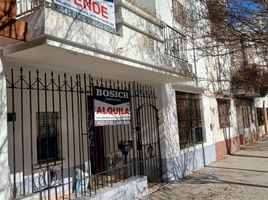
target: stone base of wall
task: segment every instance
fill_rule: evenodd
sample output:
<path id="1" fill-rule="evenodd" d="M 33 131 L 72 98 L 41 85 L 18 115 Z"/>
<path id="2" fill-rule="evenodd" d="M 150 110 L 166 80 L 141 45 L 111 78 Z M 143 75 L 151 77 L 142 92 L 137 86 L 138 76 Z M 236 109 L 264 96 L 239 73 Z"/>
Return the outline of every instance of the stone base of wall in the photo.
<path id="1" fill-rule="evenodd" d="M 194 146 L 180 150 L 179 154 L 165 159 L 162 159 L 163 178 L 165 182 L 175 182 L 201 168 L 215 161 L 216 161 L 215 148 L 216 147 L 212 144 L 208 145 L 202 144 L 204 145 L 201 144 Z"/>
<path id="2" fill-rule="evenodd" d="M 113 185 L 113 187 L 108 187 L 97 191 L 97 195 L 95 196 L 89 197 L 85 196 L 77 198 L 77 200 L 128 200 L 137 200 L 144 196 L 148 194 L 148 184 L 147 177 L 145 176 L 136 176 L 138 177 L 133 177 L 128 179 L 124 182 L 118 183 Z"/>
<path id="3" fill-rule="evenodd" d="M 92 194 L 92 196 L 83 196 L 75 198 L 74 196 L 74 199 L 81 200 L 137 200 L 144 196 L 148 194 L 148 184 L 147 177 L 145 176 L 136 176 L 125 180 L 124 182 L 121 182 L 113 184 L 113 188 L 108 186 L 102 189 L 97 190 L 97 194 L 96 195 Z M 23 197 L 18 198 L 16 199 L 25 200 L 38 200 L 40 199 L 39 194 L 33 194 Z M 55 195 L 52 192 L 50 199 L 56 199 Z M 62 199 L 61 195 L 58 199 Z"/>
<path id="4" fill-rule="evenodd" d="M 254 132 L 255 133 L 251 133 L 247 135 L 247 136 L 246 138 L 245 133 L 243 133 L 239 135 L 240 141 L 240 145 L 243 145 L 255 143 L 259 138 L 259 135 L 258 134 Z"/>
<path id="5" fill-rule="evenodd" d="M 240 142 L 241 138 L 242 137 L 238 136 L 231 139 L 229 139 L 222 141 L 218 142 L 215 144 L 216 154 L 216 160 L 218 160 L 222 159 L 228 155 L 234 153 L 239 150 L 240 146 Z"/>
<path id="6" fill-rule="evenodd" d="M 245 139 L 245 134 L 243 133 L 239 135 L 240 143 L 240 145 L 245 145 L 246 144 Z"/>

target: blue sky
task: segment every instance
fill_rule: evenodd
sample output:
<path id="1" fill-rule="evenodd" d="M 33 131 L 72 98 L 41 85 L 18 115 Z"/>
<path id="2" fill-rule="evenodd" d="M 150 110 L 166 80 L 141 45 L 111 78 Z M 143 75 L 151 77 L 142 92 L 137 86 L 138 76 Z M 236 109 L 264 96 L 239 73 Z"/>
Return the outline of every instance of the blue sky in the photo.
<path id="1" fill-rule="evenodd" d="M 249 0 L 229 0 L 228 3 L 228 8 L 229 12 L 230 12 L 237 15 L 241 17 L 246 17 L 244 18 L 251 17 L 252 17 L 253 14 L 250 13 L 260 13 L 262 12 L 262 8 L 257 4 L 253 2 L 255 1 Z"/>
<path id="2" fill-rule="evenodd" d="M 242 19 L 247 20 L 253 17 L 256 17 L 256 14 L 260 14 L 263 13 L 263 9 L 260 5 L 256 4 L 253 0 L 229 0 L 227 6 L 230 16 L 228 20 L 228 24 L 231 25 L 236 23 L 236 22 L 240 23 Z M 234 17 L 232 16 L 237 16 L 238 20 Z M 263 14 L 260 16 L 264 17 Z"/>

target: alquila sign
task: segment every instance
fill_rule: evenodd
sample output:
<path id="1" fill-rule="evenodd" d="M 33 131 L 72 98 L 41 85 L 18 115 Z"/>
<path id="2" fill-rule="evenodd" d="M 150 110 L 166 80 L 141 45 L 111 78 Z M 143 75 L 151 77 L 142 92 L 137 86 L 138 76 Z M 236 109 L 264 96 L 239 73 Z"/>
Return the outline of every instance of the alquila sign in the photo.
<path id="1" fill-rule="evenodd" d="M 74 19 L 82 21 L 95 26 L 109 32 L 115 33 L 115 17 L 114 0 L 53 0 L 52 8 L 58 12 L 74 18 Z"/>
<path id="2" fill-rule="evenodd" d="M 131 116 L 130 113 L 130 98 L 129 91 L 123 90 L 118 90 L 109 88 L 95 87 L 94 90 L 94 116 L 95 126 L 113 125 L 122 124 L 126 124 L 130 123 Z"/>

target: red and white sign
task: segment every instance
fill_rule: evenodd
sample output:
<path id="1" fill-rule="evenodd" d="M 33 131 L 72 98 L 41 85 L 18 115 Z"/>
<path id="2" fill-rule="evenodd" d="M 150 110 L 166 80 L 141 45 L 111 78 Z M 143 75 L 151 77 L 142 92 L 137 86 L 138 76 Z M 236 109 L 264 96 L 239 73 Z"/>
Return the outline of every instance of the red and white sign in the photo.
<path id="1" fill-rule="evenodd" d="M 69 16 L 81 21 L 83 21 L 90 24 L 100 28 L 109 32 L 115 32 L 115 17 L 114 0 L 54 0 L 53 3 L 52 8 L 57 11 L 61 13 Z"/>
<path id="2" fill-rule="evenodd" d="M 107 88 L 95 87 L 94 90 L 94 116 L 95 126 L 115 125 L 118 124 L 126 124 L 130 123 L 131 118 L 130 109 L 130 101 L 129 92 L 124 90 L 118 90 Z"/>

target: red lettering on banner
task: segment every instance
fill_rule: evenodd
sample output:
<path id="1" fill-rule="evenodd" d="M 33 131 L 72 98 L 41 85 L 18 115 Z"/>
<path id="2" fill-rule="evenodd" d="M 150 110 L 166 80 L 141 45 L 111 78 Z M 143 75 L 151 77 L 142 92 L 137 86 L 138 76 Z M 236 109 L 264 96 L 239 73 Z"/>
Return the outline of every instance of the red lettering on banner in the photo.
<path id="1" fill-rule="evenodd" d="M 93 2 L 93 12 L 96 14 L 100 14 L 101 7 L 99 6 L 100 5 L 95 2 Z"/>
<path id="2" fill-rule="evenodd" d="M 108 106 L 107 111 L 105 107 L 98 107 L 96 113 L 97 114 L 108 114 L 112 115 L 116 114 L 127 115 L 131 114 L 129 112 L 129 109 L 128 108 L 116 107 L 109 107 Z"/>
<path id="3" fill-rule="evenodd" d="M 102 5 L 100 5 L 96 2 L 91 0 L 73 0 L 74 4 L 77 6 L 82 8 L 82 7 L 87 10 L 89 10 L 89 11 L 94 13 L 95 14 L 99 15 L 103 18 L 108 19 L 108 8 Z M 65 0 L 69 2 L 71 1 L 69 0 Z"/>
<path id="4" fill-rule="evenodd" d="M 92 11 L 91 6 L 91 0 L 84 0 L 84 8 L 90 10 L 88 11 Z"/>
<path id="5" fill-rule="evenodd" d="M 74 2 L 77 6 L 82 7 L 82 3 L 81 0 L 74 0 Z"/>
<path id="6" fill-rule="evenodd" d="M 102 17 L 108 19 L 107 10 L 107 8 L 103 6 L 101 6 L 101 13 Z"/>
<path id="7" fill-rule="evenodd" d="M 102 114 L 102 110 L 101 107 L 98 107 L 97 112 L 97 114 Z"/>

